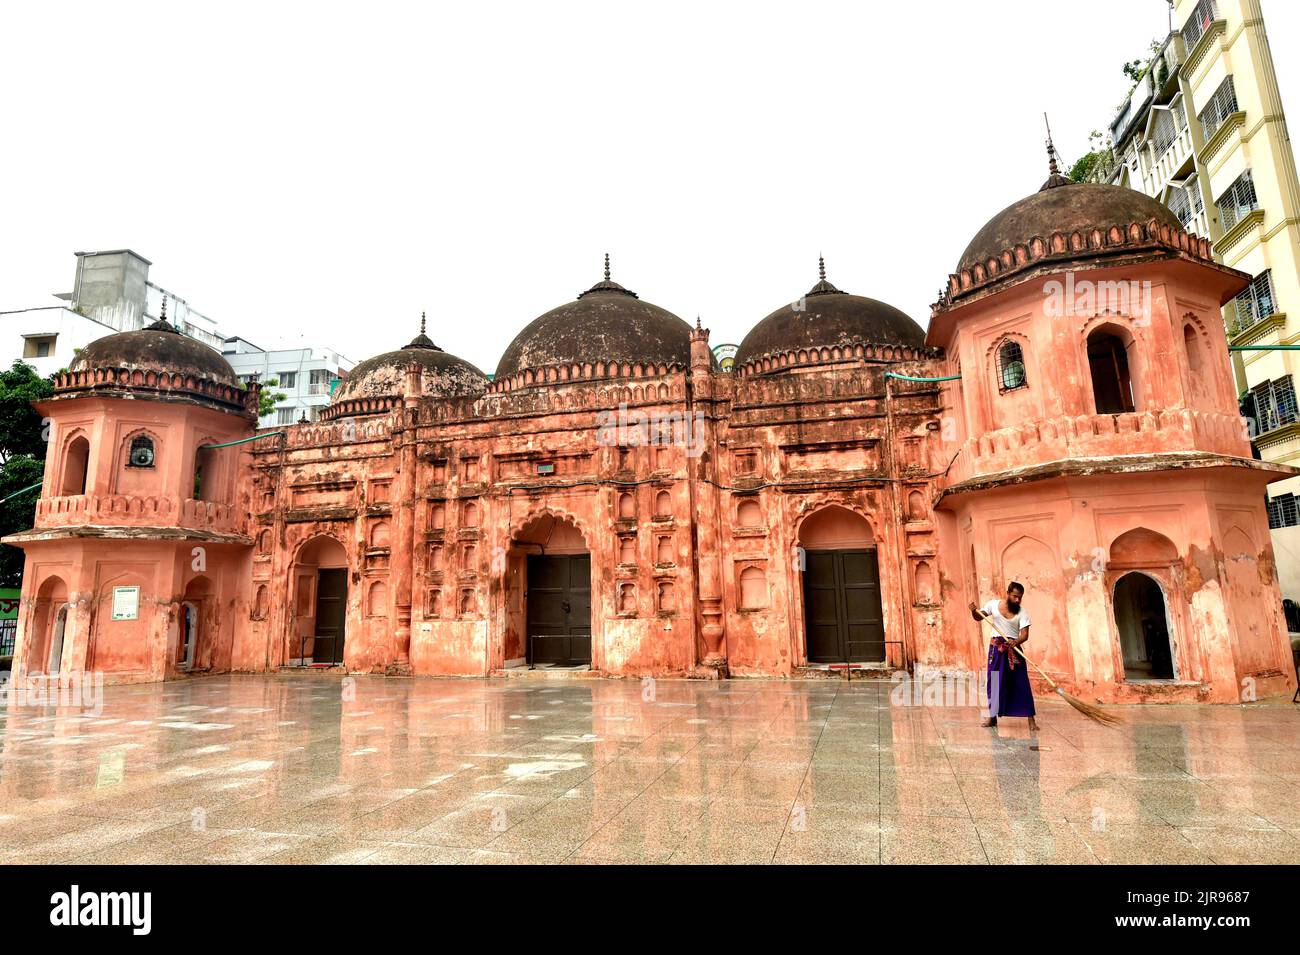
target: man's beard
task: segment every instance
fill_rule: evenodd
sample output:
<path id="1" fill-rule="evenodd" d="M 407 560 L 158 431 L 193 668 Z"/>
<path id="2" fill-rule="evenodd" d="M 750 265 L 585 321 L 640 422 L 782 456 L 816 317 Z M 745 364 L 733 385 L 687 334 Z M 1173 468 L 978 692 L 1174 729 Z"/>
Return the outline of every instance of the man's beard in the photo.
<path id="1" fill-rule="evenodd" d="M 1017 601 L 1014 602 L 1008 598 L 1007 603 L 1008 609 L 1014 614 L 1019 612 L 1021 604 Z"/>

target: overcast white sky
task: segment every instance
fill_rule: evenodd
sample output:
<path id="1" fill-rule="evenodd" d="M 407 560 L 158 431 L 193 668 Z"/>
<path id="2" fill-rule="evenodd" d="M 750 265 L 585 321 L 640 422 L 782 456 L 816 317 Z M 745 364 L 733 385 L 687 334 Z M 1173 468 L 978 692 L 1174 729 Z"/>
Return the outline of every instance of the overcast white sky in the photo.
<path id="1" fill-rule="evenodd" d="M 1165 0 L 829 2 L 482 3 L 146 4 L 125 2 L 7 4 L 0 18 L 1 131 L 0 310 L 52 303 L 50 293 L 71 290 L 76 250 L 130 247 L 154 262 L 150 277 L 219 321 L 222 330 L 264 346 L 330 345 L 356 361 L 407 342 L 427 309 L 433 340 L 490 372 L 513 335 L 529 321 L 599 280 L 602 253 L 612 252 L 614 279 L 687 320 L 700 314 L 714 341 L 739 341 L 754 322 L 814 284 L 819 250 L 839 288 L 889 301 L 921 322 L 970 236 L 1001 207 L 1036 188 L 1046 176 L 1042 112 L 1049 111 L 1058 148 L 1069 162 L 1087 149 L 1088 132 L 1105 128 L 1128 89 L 1120 67 L 1167 29 Z M 1269 34 L 1289 116 L 1300 110 L 1300 2 L 1264 0 Z"/>

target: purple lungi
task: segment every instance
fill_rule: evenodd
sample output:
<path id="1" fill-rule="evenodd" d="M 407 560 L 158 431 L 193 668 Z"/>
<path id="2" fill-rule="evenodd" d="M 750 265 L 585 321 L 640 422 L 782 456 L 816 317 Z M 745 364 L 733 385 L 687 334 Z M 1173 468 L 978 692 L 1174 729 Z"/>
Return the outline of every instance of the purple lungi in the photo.
<path id="1" fill-rule="evenodd" d="M 1034 701 L 1026 661 L 1010 648 L 1001 637 L 995 637 L 989 646 L 988 669 L 989 716 L 1029 717 L 1035 715 Z"/>

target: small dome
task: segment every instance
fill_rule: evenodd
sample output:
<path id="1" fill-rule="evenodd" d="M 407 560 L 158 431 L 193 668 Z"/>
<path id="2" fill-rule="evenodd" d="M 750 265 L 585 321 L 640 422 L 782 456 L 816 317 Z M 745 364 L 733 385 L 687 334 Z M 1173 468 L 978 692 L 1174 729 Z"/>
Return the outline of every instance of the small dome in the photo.
<path id="1" fill-rule="evenodd" d="M 87 371 L 99 368 L 122 368 L 130 370 L 177 373 L 241 389 L 243 385 L 229 363 L 219 352 L 200 342 L 182 334 L 166 320 L 164 304 L 162 318 L 142 329 L 117 333 L 93 341 L 80 350 L 69 366 L 70 372 Z"/>
<path id="2" fill-rule="evenodd" d="M 962 255 L 956 271 L 969 269 L 1037 236 L 1045 239 L 1053 233 L 1087 233 L 1095 229 L 1106 230 L 1115 225 L 1126 225 L 1133 222 L 1146 223 L 1154 219 L 1177 230 L 1185 230 L 1176 215 L 1154 198 L 1127 187 L 1089 183 L 1074 183 L 1053 170 L 1051 176 L 1038 191 L 1012 204 L 993 217 L 973 238 Z"/>
<path id="3" fill-rule="evenodd" d="M 442 350 L 425 334 L 425 320 L 422 314 L 420 332 L 406 347 L 375 356 L 359 363 L 345 377 L 332 397 L 331 405 L 351 399 L 401 396 L 404 392 L 406 369 L 413 361 L 423 367 L 423 395 L 427 397 L 455 397 L 483 393 L 489 384 L 486 375 L 472 364 Z"/>
<path id="4" fill-rule="evenodd" d="M 921 348 L 925 333 L 911 317 L 891 305 L 866 297 L 843 292 L 826 280 L 824 262 L 819 260 L 820 280 L 804 297 L 781 307 L 759 322 L 746 336 L 739 347 L 735 359 L 737 366 L 765 356 L 806 348 L 856 344 L 873 344 Z"/>
<path id="5" fill-rule="evenodd" d="M 576 300 L 549 311 L 527 325 L 508 346 L 498 364 L 495 379 L 500 381 L 522 371 L 550 366 L 603 361 L 664 364 L 688 366 L 690 358 L 690 326 L 679 317 L 653 304 L 640 300 L 637 294 L 610 280 L 609 261 L 606 255 L 604 280 L 579 295 Z"/>

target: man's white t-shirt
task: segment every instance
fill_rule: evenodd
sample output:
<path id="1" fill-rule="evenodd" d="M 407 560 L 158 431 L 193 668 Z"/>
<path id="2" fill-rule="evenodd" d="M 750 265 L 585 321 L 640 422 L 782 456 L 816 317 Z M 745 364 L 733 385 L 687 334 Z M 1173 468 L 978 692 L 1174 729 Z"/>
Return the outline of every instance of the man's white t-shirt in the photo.
<path id="1" fill-rule="evenodd" d="M 998 598 L 989 602 L 981 609 L 990 616 L 996 632 L 1006 638 L 1019 638 L 1021 631 L 1030 627 L 1031 623 L 1027 610 L 1022 603 L 1019 613 L 1009 618 L 1003 616 L 1001 610 L 1002 601 Z"/>

